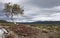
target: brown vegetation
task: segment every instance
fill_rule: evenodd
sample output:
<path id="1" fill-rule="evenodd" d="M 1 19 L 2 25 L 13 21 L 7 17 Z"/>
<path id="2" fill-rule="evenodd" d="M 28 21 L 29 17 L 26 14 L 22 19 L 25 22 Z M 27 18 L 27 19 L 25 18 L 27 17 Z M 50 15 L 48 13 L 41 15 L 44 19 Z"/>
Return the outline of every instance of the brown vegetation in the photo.
<path id="1" fill-rule="evenodd" d="M 29 26 L 16 26 L 14 27 L 13 27 L 12 31 L 18 35 L 18 37 L 23 38 L 58 38 L 56 33 L 52 31 L 51 33 L 48 29 L 48 32 L 46 28 L 46 30 L 39 29 Z"/>
<path id="2" fill-rule="evenodd" d="M 59 30 L 60 26 L 58 26 L 50 25 L 52 26 L 46 25 L 43 26 L 43 24 L 41 25 L 31 25 L 33 26 L 29 25 L 31 26 L 23 24 L 21 25 L 22 24 L 18 25 L 12 24 L 8 23 L 10 24 L 2 24 L 3 26 L 7 28 L 6 26 L 8 26 L 8 29 L 11 29 L 9 30 L 14 32 L 10 34 L 12 35 L 10 36 L 6 36 L 6 38 L 56 38 L 60 38 L 60 28 Z M 16 37 L 16 36 L 17 36 L 18 37 Z"/>

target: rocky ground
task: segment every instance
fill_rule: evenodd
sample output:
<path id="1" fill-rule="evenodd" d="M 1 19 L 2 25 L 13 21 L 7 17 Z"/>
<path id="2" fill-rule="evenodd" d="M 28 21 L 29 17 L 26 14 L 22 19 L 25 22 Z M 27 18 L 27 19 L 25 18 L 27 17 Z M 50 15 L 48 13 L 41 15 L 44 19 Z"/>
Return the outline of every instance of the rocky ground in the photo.
<path id="1" fill-rule="evenodd" d="M 21 25 L 9 24 L 11 23 L 7 24 L 3 23 L 5 24 L 0 24 L 3 25 L 4 28 L 5 26 L 6 30 L 7 28 L 10 34 L 5 36 L 7 37 L 5 38 L 60 38 L 60 26 L 52 26 L 54 25 L 50 26 L 46 25 L 42 26 L 44 25 L 38 25 L 40 26 L 36 25 L 37 26 L 31 25 L 33 26 L 29 25 Z"/>
<path id="2" fill-rule="evenodd" d="M 50 31 L 46 29 L 42 29 L 34 27 L 28 26 L 14 26 L 16 27 L 12 27 L 14 28 L 10 30 L 14 32 L 13 34 L 11 31 L 11 33 L 14 37 L 15 38 L 59 38 L 58 35 L 58 33 L 53 31 Z"/>

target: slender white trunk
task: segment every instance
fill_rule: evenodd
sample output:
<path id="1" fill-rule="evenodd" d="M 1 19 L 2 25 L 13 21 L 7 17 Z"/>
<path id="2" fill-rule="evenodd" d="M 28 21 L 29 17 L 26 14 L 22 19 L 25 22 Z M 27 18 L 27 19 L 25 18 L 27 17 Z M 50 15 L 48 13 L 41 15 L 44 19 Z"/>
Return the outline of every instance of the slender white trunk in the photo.
<path id="1" fill-rule="evenodd" d="M 11 6 L 10 13 L 11 17 L 11 21 L 15 24 L 13 16 L 13 11 Z"/>
<path id="2" fill-rule="evenodd" d="M 13 14 L 11 14 L 11 19 L 14 24 L 16 24 L 15 20 L 14 22 Z"/>
<path id="3" fill-rule="evenodd" d="M 14 20 L 13 15 L 13 11 L 12 6 L 10 9 L 11 19 L 14 24 L 16 24 L 16 22 Z"/>

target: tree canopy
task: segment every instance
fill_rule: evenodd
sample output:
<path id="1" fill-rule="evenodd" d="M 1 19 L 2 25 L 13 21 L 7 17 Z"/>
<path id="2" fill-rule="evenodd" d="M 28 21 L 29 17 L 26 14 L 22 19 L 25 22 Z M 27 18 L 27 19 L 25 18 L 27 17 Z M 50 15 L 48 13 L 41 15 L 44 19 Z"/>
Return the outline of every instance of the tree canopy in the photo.
<path id="1" fill-rule="evenodd" d="M 19 14 L 23 14 L 24 10 L 24 9 L 20 7 L 21 6 L 17 4 L 5 3 L 4 10 L 6 12 L 6 16 L 9 16 L 7 17 L 11 16 L 11 20 L 13 21 L 13 16 Z"/>

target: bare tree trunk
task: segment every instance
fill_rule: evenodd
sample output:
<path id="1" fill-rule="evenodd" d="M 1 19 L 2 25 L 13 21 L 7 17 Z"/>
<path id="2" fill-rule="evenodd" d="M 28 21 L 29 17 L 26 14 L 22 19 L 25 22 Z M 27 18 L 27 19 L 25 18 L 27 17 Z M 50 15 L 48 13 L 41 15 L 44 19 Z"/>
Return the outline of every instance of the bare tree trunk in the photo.
<path id="1" fill-rule="evenodd" d="M 13 16 L 13 11 L 11 6 L 10 13 L 11 11 L 10 15 L 11 13 L 11 19 L 14 24 L 15 24 Z"/>
<path id="2" fill-rule="evenodd" d="M 16 24 L 15 20 L 14 22 L 13 14 L 11 14 L 11 19 L 14 24 Z"/>
<path id="3" fill-rule="evenodd" d="M 14 23 L 13 12 L 12 6 L 10 10 L 11 18 L 12 22 L 15 24 L 17 23 L 15 21 Z"/>
<path id="4" fill-rule="evenodd" d="M 14 24 L 13 14 L 11 12 L 11 20 Z"/>

